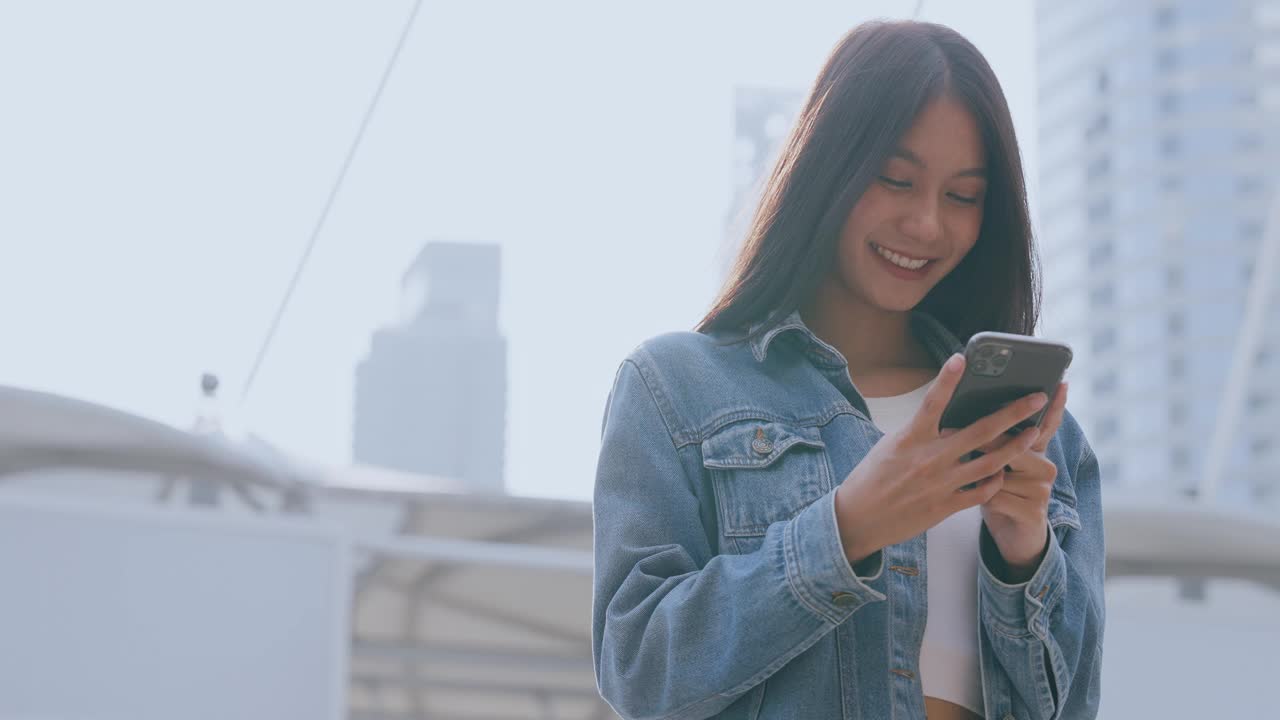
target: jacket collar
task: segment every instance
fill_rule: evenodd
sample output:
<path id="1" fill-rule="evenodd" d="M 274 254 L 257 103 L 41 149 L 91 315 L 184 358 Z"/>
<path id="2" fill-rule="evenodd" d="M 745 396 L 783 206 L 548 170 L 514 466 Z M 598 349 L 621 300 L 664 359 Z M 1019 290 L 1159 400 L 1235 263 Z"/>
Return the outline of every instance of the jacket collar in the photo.
<path id="1" fill-rule="evenodd" d="M 778 322 L 759 333 L 768 323 L 767 319 L 753 323 L 748 328 L 751 352 L 757 361 L 764 362 L 772 344 L 779 336 L 794 335 L 800 337 L 821 356 L 833 364 L 847 364 L 837 350 L 816 336 L 803 321 L 797 309 Z M 934 317 L 922 311 L 914 310 L 911 314 L 911 331 L 940 366 L 952 354 L 963 350 L 964 343 Z"/>

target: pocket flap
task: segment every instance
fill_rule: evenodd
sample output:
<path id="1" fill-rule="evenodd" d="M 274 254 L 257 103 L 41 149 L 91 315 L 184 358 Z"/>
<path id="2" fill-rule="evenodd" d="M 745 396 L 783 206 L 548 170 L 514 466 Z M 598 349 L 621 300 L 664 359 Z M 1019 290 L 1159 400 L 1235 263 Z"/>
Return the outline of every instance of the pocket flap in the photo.
<path id="1" fill-rule="evenodd" d="M 805 427 L 770 421 L 747 421 L 738 423 L 720 430 L 703 441 L 702 448 L 704 467 L 718 469 L 761 468 L 770 466 L 789 449 L 798 444 L 820 449 L 825 447 L 818 427 Z"/>

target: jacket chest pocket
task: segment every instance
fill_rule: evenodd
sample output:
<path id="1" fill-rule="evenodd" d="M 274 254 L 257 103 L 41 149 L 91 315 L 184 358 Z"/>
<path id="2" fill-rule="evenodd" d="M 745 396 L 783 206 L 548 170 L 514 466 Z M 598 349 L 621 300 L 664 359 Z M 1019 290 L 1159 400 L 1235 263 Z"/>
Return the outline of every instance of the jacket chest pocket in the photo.
<path id="1" fill-rule="evenodd" d="M 831 475 L 825 446 L 818 427 L 807 427 L 777 422 L 748 420 L 726 426 L 704 440 L 702 444 L 703 464 L 710 474 L 715 494 L 721 534 L 740 552 L 748 552 L 758 547 L 770 524 L 789 519 L 831 489 Z"/>

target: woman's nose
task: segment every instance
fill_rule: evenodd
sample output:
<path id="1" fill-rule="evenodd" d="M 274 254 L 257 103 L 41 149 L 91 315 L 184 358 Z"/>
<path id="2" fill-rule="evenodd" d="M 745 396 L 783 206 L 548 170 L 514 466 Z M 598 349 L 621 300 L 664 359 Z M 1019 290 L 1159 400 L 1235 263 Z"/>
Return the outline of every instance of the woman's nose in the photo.
<path id="1" fill-rule="evenodd" d="M 913 204 L 904 220 L 902 229 L 905 234 L 920 242 L 931 242 L 937 239 L 940 234 L 940 221 L 938 215 L 938 205 L 935 200 L 923 199 Z"/>

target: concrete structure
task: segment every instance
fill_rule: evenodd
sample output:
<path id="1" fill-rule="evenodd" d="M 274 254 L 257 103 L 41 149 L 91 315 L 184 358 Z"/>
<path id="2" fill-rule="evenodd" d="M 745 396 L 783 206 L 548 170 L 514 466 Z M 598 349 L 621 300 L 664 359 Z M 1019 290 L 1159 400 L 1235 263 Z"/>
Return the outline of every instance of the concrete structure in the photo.
<path id="1" fill-rule="evenodd" d="M 322 468 L 219 436 L 199 435 L 73 398 L 0 386 L 0 584 L 7 589 L 0 607 L 0 629 L 7 640 L 0 662 L 0 717 L 244 718 L 254 720 L 299 717 L 326 719 L 457 718 L 599 720 L 613 715 L 595 691 L 590 644 L 592 517 L 589 503 L 473 493 L 461 482 L 364 466 Z M 216 507 L 193 508 L 178 497 L 158 497 L 173 476 L 218 481 L 237 491 Z"/>

